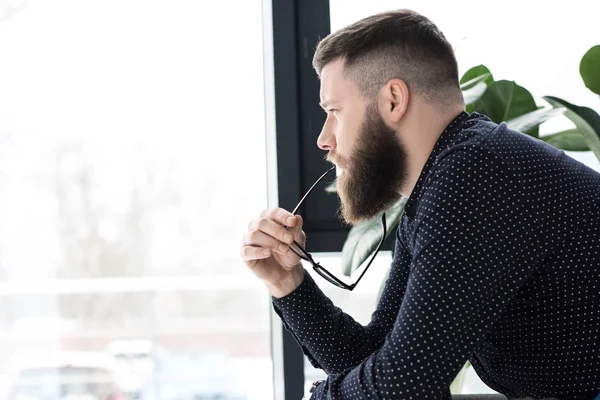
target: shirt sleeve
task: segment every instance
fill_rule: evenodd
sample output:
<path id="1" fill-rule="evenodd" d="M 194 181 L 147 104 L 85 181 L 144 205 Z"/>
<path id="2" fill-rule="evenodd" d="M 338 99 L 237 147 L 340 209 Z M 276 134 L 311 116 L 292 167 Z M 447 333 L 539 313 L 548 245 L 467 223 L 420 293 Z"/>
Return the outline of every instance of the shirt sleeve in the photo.
<path id="1" fill-rule="evenodd" d="M 305 273 L 303 282 L 297 289 L 288 295 L 278 299 L 272 298 L 274 310 L 281 318 L 285 328 L 291 333 L 313 366 L 324 370 L 328 375 L 339 373 L 357 365 L 382 345 L 385 337 L 392 329 L 404 292 L 408 278 L 408 270 L 411 256 L 397 234 L 394 257 L 384 290 L 368 325 L 363 326 L 335 305 L 318 287 L 309 273 Z"/>
<path id="2" fill-rule="evenodd" d="M 312 399 L 448 399 L 451 382 L 481 341 L 492 328 L 525 281 L 534 273 L 544 255 L 535 207 L 504 163 L 483 149 L 470 146 L 443 155 L 426 179 L 417 206 L 411 237 L 406 237 L 414 251 L 406 291 L 393 328 L 382 346 L 356 367 L 328 377 L 313 394 Z"/>

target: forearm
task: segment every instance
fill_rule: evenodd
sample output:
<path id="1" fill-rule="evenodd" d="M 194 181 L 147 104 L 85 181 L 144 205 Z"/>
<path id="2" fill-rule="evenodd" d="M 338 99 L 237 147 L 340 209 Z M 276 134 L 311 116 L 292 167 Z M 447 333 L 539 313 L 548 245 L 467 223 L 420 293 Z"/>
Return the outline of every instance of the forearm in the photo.
<path id="1" fill-rule="evenodd" d="M 275 310 L 282 319 L 287 329 L 292 333 L 311 361 L 316 367 L 321 368 L 328 374 L 336 374 L 357 365 L 383 344 L 385 334 L 378 330 L 363 326 L 357 322 L 350 316 L 334 305 L 330 299 L 323 293 L 306 271 L 304 281 L 295 291 L 280 299 L 272 298 Z"/>
<path id="2" fill-rule="evenodd" d="M 440 321 L 429 321 L 405 307 L 400 313 L 397 325 L 386 339 L 385 344 L 357 366 L 336 375 L 329 376 L 327 380 L 321 384 L 313 394 L 311 400 L 355 400 L 367 398 L 380 399 L 418 399 L 441 400 L 449 399 L 449 387 L 452 380 L 464 362 L 467 349 L 463 343 L 459 343 L 455 346 L 449 344 L 444 333 L 449 332 L 450 327 L 435 326 Z M 439 337 L 436 333 L 442 333 L 443 339 Z"/>

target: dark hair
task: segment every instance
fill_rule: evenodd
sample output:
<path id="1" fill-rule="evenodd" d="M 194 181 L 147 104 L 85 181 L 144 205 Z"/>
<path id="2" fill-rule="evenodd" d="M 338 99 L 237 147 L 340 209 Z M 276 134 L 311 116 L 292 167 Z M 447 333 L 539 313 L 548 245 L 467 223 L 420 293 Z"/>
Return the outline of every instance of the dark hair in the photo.
<path id="1" fill-rule="evenodd" d="M 403 9 L 376 14 L 358 21 L 327 36 L 318 44 L 313 60 L 313 65 L 319 77 L 324 66 L 339 58 L 345 59 L 345 72 L 349 78 L 356 82 L 362 95 L 368 99 L 372 99 L 380 88 L 392 79 L 402 79 L 411 91 L 421 94 L 428 103 L 437 104 L 462 99 L 459 83 L 457 62 L 451 45 L 437 26 L 426 17 L 412 10 Z"/>

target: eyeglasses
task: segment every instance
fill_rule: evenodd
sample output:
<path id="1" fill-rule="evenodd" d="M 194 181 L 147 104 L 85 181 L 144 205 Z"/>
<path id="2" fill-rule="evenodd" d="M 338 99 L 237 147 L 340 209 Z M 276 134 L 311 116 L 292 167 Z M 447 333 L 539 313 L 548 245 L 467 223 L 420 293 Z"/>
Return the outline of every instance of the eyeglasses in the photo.
<path id="1" fill-rule="evenodd" d="M 311 263 L 314 269 L 319 275 L 332 284 L 340 288 L 352 291 L 362 278 L 380 250 L 384 242 L 386 235 L 386 224 L 385 213 L 383 213 L 381 219 L 383 233 L 380 241 L 374 253 L 370 259 L 367 265 L 356 281 L 350 285 L 345 283 L 323 267 L 319 263 L 315 262 L 310 253 L 296 241 L 294 240 L 293 245 L 298 248 L 294 250 L 294 246 L 290 246 L 291 250 L 302 259 Z M 320 181 L 324 179 L 324 178 L 337 167 L 334 166 L 327 171 L 315 182 L 301 199 L 292 212 L 294 216 L 298 209 Z"/>

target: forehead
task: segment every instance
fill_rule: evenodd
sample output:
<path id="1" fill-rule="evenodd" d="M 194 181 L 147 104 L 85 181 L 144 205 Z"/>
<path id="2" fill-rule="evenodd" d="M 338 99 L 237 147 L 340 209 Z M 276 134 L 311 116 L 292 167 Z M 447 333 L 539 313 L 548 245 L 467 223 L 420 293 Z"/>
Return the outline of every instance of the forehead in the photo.
<path id="1" fill-rule="evenodd" d="M 325 65 L 322 69 L 320 79 L 321 84 L 320 93 L 320 99 L 323 104 L 327 104 L 331 102 L 340 102 L 351 97 L 358 95 L 358 89 L 355 83 L 346 77 L 344 71 L 344 59 L 338 59 Z"/>

